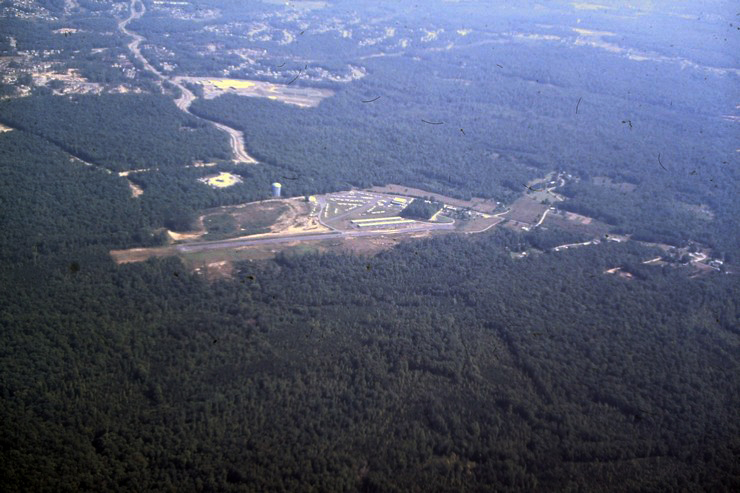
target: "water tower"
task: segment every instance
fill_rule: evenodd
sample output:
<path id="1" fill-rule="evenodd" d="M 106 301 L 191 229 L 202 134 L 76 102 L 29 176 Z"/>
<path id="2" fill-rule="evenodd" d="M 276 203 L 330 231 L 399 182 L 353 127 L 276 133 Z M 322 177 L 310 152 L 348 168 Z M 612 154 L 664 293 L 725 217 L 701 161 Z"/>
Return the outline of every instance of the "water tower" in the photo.
<path id="1" fill-rule="evenodd" d="M 281 195 L 281 184 L 277 182 L 273 182 L 275 183 L 272 183 L 272 196 L 275 198 L 279 198 Z"/>

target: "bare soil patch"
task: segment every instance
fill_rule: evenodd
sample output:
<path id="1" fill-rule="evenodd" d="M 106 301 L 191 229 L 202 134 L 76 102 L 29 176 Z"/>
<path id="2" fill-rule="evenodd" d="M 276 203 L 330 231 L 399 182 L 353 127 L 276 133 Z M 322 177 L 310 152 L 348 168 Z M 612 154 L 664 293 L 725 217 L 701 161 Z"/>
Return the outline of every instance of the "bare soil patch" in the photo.
<path id="1" fill-rule="evenodd" d="M 200 239 L 203 234 L 202 231 L 193 232 L 189 233 L 179 233 L 172 231 L 168 230 L 167 233 L 171 240 L 177 242 L 186 241 L 190 241 Z"/>
<path id="2" fill-rule="evenodd" d="M 271 232 L 284 234 L 317 233 L 329 232 L 330 230 L 318 222 L 318 217 L 309 215 L 312 208 L 311 204 L 306 202 L 302 199 L 290 199 L 283 202 L 291 209 L 282 214 L 274 225 L 271 228 Z"/>
<path id="3" fill-rule="evenodd" d="M 129 180 L 127 180 L 130 189 L 132 194 L 132 197 L 136 198 L 140 196 L 144 193 L 143 189 Z"/>
<path id="4" fill-rule="evenodd" d="M 487 231 L 491 229 L 506 219 L 507 215 L 502 217 L 476 217 L 467 221 L 457 221 L 456 224 L 459 225 L 459 231 L 467 233 L 475 233 Z"/>
<path id="5" fill-rule="evenodd" d="M 111 250 L 110 253 L 114 261 L 119 264 L 134 262 L 141 262 L 153 257 L 161 257 L 172 256 L 176 254 L 175 250 L 170 247 L 158 247 L 156 248 L 137 248 L 125 250 Z"/>
<path id="6" fill-rule="evenodd" d="M 334 95 L 334 91 L 327 89 L 311 88 L 281 84 L 264 81 L 206 77 L 176 77 L 175 81 L 199 84 L 203 87 L 205 99 L 213 99 L 223 94 L 229 93 L 241 96 L 265 98 L 305 108 L 316 107 L 324 99 Z"/>

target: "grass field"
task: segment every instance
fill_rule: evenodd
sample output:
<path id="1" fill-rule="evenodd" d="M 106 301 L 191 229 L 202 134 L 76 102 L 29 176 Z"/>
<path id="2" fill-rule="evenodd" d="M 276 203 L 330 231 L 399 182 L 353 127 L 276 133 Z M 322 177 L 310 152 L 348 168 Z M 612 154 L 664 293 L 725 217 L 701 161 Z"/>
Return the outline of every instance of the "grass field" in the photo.
<path id="1" fill-rule="evenodd" d="M 272 227 L 283 215 L 291 210 L 289 206 L 279 201 L 267 201 L 220 208 L 206 212 L 203 217 L 203 222 L 207 232 L 207 239 L 220 239 L 266 233 L 270 232 Z"/>

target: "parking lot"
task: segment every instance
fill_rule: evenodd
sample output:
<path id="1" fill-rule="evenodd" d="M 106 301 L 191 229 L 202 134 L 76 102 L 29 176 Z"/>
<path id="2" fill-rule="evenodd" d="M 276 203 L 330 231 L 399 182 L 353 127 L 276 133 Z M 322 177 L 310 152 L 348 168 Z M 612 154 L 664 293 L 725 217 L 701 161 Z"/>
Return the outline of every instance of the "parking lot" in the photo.
<path id="1" fill-rule="evenodd" d="M 351 191 L 328 194 L 321 197 L 320 218 L 322 222 L 331 228 L 344 231 L 351 230 L 393 230 L 414 227 L 428 223 L 400 217 L 399 213 L 411 202 L 412 198 L 371 192 L 355 190 Z"/>

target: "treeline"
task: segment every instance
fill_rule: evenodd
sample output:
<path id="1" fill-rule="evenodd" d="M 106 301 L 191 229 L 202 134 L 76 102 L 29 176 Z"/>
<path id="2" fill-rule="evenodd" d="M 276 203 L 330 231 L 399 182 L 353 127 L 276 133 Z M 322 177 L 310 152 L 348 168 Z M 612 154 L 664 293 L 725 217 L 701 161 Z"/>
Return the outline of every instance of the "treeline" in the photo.
<path id="1" fill-rule="evenodd" d="M 73 155 L 115 171 L 143 168 L 180 167 L 191 164 L 196 160 L 230 159 L 227 136 L 209 123 L 180 111 L 171 100 L 162 96 L 142 94 L 105 94 L 101 95 L 77 95 L 69 97 L 45 96 L 0 101 L 0 120 L 6 124 L 48 139 Z"/>
<path id="2" fill-rule="evenodd" d="M 66 60 L 80 52 L 86 53 L 95 48 L 111 48 L 122 46 L 124 38 L 118 34 L 115 18 L 74 18 L 67 21 L 54 21 L 32 20 L 10 17 L 4 17 L 0 22 L 5 37 L 0 45 L 0 52 L 4 55 L 16 55 L 18 51 L 26 52 L 30 51 L 61 50 L 56 54 L 50 53 L 46 60 Z M 70 27 L 80 29 L 76 32 L 65 34 L 52 32 L 58 29 Z M 11 47 L 7 37 L 13 37 L 16 41 L 15 48 Z M 107 31 L 113 34 L 102 34 Z"/>
<path id="3" fill-rule="evenodd" d="M 3 490 L 261 490 L 387 491 L 484 489 L 493 486 L 502 491 L 594 489 L 617 484 L 628 489 L 684 489 L 735 490 L 738 486 L 738 378 L 737 277 L 720 274 L 692 280 L 680 269 L 644 266 L 639 262 L 656 254 L 634 243 L 610 244 L 513 260 L 508 253 L 563 240 L 557 233 L 541 231 L 524 236 L 505 230 L 476 237 L 451 236 L 405 243 L 373 258 L 339 255 L 278 256 L 275 261 L 240 264 L 233 279 L 208 284 L 174 259 L 114 267 L 106 250 L 156 240 L 147 234 L 142 201 L 129 197 L 125 182 L 112 174 L 76 163 L 45 141 L 15 131 L 1 134 L 2 224 L 0 275 L 0 439 L 0 480 Z M 602 274 L 613 266 L 639 266 L 641 275 L 632 281 Z"/>
<path id="4" fill-rule="evenodd" d="M 398 214 L 402 217 L 416 219 L 428 220 L 443 207 L 443 203 L 432 200 L 428 200 L 417 198 L 415 198 Z"/>
<path id="5" fill-rule="evenodd" d="M 192 112 L 244 130 L 248 148 L 259 160 L 297 175 L 299 184 L 321 187 L 325 184 L 334 187 L 348 184 L 362 188 L 390 183 L 399 183 L 463 198 L 475 195 L 507 201 L 519 195 L 521 186 L 514 190 L 502 185 L 507 179 L 512 183 L 525 183 L 539 173 L 517 165 L 508 157 L 495 157 L 492 149 L 485 150 L 475 146 L 467 147 L 459 128 L 453 133 L 442 125 L 429 125 L 423 122 L 420 106 L 399 108 L 400 101 L 379 100 L 377 107 L 360 103 L 363 96 L 355 86 L 349 86 L 346 91 L 339 92 L 313 109 L 301 109 L 270 101 L 229 95 L 206 101 L 198 100 L 192 105 Z"/>
<path id="6" fill-rule="evenodd" d="M 601 273 L 610 266 L 638 262 L 653 252 L 632 244 L 610 244 L 512 261 L 509 250 L 528 246 L 522 236 L 503 230 L 473 239 L 454 236 L 406 243 L 373 258 L 339 255 L 280 256 L 272 262 L 240 264 L 234 279 L 209 285 L 172 259 L 116 267 L 67 249 L 24 263 L 3 262 L 0 272 L 0 361 L 3 369 L 0 408 L 2 486 L 4 490 L 200 490 L 447 491 L 491 488 L 503 491 L 630 489 L 735 490 L 738 485 L 738 336 L 736 325 L 738 282 L 730 275 L 691 280 L 679 269 L 652 267 L 646 280 L 628 281 Z M 32 209 L 29 220 L 48 212 Z"/>
<path id="7" fill-rule="evenodd" d="M 68 255 L 92 249 L 123 248 L 157 243 L 161 240 L 152 233 L 151 224 L 141 212 L 140 206 L 131 198 L 130 191 L 124 180 L 99 168 L 84 165 L 45 140 L 19 131 L 0 133 L 0 201 L 2 212 L 0 219 L 3 231 L 0 256 L 11 265 L 25 265 L 46 258 Z"/>

